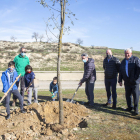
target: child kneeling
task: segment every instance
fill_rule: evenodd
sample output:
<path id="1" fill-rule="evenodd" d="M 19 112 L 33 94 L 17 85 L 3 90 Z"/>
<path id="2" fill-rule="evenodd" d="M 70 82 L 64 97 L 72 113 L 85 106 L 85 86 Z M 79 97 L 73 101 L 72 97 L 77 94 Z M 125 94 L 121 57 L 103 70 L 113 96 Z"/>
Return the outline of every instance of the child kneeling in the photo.
<path id="1" fill-rule="evenodd" d="M 28 96 L 27 94 L 28 98 L 27 101 L 29 106 L 31 104 L 32 96 L 32 90 L 33 92 L 34 98 L 34 102 L 37 103 L 38 103 L 37 96 L 38 91 L 37 87 L 35 87 L 34 83 L 35 75 L 33 71 L 32 72 L 32 67 L 29 65 L 28 64 L 25 68 L 25 72 L 26 72 L 24 76 L 25 82 L 26 92 L 27 90 Z"/>
<path id="2" fill-rule="evenodd" d="M 57 77 L 54 77 L 52 82 L 50 84 L 50 91 L 52 94 L 52 98 L 54 102 L 56 100 L 54 99 L 57 93 L 57 100 L 59 100 L 58 86 L 57 81 Z"/>
<path id="3" fill-rule="evenodd" d="M 8 69 L 2 73 L 1 79 L 3 84 L 3 88 L 2 93 L 3 91 L 5 95 L 6 93 L 11 86 L 14 82 L 16 79 L 17 81 L 18 74 L 16 70 L 15 69 L 15 63 L 14 61 L 10 61 L 8 64 Z M 23 98 L 19 92 L 17 87 L 16 82 L 8 93 L 5 99 L 6 105 L 6 110 L 7 114 L 6 119 L 9 119 L 10 117 L 10 109 L 9 105 L 11 94 L 12 92 L 14 96 L 19 99 L 20 109 L 21 109 L 21 113 L 25 113 L 25 111 L 23 109 Z"/>

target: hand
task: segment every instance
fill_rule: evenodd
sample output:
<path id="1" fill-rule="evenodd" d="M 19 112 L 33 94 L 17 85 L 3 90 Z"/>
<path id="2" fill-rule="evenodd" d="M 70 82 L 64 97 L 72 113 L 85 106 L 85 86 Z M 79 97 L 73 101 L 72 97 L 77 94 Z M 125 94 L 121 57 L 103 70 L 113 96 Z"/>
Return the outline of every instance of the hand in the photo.
<path id="1" fill-rule="evenodd" d="M 122 86 L 122 82 L 120 82 L 119 85 Z"/>
<path id="2" fill-rule="evenodd" d="M 52 98 L 54 98 L 54 92 L 52 95 Z"/>
<path id="3" fill-rule="evenodd" d="M 33 83 L 28 84 L 31 86 L 32 84 Z"/>
<path id="4" fill-rule="evenodd" d="M 7 93 L 4 93 L 5 96 L 7 96 Z"/>
<path id="5" fill-rule="evenodd" d="M 81 82 L 77 85 L 82 86 L 82 83 Z"/>
<path id="6" fill-rule="evenodd" d="M 16 77 L 16 80 L 18 80 L 18 77 Z"/>
<path id="7" fill-rule="evenodd" d="M 25 92 L 27 92 L 27 88 L 26 87 Z"/>

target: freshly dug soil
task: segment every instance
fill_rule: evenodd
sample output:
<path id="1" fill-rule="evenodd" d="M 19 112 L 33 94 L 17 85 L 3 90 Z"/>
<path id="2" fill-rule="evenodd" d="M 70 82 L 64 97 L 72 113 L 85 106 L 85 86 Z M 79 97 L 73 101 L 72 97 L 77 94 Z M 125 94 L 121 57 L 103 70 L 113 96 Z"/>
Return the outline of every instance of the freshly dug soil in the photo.
<path id="1" fill-rule="evenodd" d="M 27 112 L 23 114 L 24 113 L 20 113 L 20 109 L 17 109 L 12 112 L 11 113 L 11 117 L 9 120 L 5 120 L 5 115 L 7 114 L 0 114 L 0 135 L 4 138 L 8 137 L 12 139 L 27 139 L 35 137 L 42 135 L 52 135 L 53 132 L 57 133 L 62 131 L 63 130 L 71 128 L 80 127 L 86 127 L 87 125 L 85 120 L 83 119 L 88 115 L 89 111 L 87 108 L 79 104 L 74 104 L 67 102 L 63 102 L 64 112 L 64 125 L 59 125 L 59 104 L 58 100 L 53 102 L 45 102 L 37 104 L 38 103 L 34 103 L 28 106 L 24 107 Z"/>

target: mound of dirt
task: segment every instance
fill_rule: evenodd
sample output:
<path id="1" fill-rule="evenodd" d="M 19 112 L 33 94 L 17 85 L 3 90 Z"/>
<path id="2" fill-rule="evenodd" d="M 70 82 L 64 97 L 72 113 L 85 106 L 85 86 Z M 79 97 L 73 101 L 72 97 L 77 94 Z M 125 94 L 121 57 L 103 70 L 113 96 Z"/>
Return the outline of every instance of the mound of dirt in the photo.
<path id="1" fill-rule="evenodd" d="M 64 125 L 59 125 L 59 102 L 55 101 L 56 102 L 44 102 L 39 104 L 35 103 L 25 107 L 26 113 L 22 114 L 21 112 L 20 114 L 20 109 L 16 109 L 11 113 L 11 117 L 9 120 L 5 120 L 4 116 L 1 115 L 0 118 L 1 122 L 0 127 L 0 131 L 1 139 L 22 139 L 32 139 L 41 135 L 45 135 L 50 136 L 48 135 L 53 135 L 53 133 L 69 133 L 70 128 L 81 127 L 87 127 L 87 124 L 85 120 L 86 116 L 88 116 L 89 112 L 89 110 L 85 107 L 79 104 L 74 104 L 67 102 L 63 102 L 64 112 Z"/>

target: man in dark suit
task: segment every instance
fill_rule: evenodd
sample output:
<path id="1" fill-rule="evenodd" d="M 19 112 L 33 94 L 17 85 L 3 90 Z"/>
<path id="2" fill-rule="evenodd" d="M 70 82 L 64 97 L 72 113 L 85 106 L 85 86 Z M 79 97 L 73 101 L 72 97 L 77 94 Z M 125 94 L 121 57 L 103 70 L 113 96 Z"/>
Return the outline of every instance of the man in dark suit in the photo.
<path id="1" fill-rule="evenodd" d="M 112 108 L 115 109 L 116 109 L 117 99 L 116 87 L 117 81 L 117 77 L 119 70 L 120 66 L 120 62 L 118 58 L 117 58 L 112 55 L 112 52 L 109 48 L 106 52 L 106 57 L 103 62 L 103 66 L 105 75 L 105 84 L 107 95 L 107 103 L 103 105 L 106 106 L 111 105 L 111 98 L 113 98 L 113 103 Z M 112 91 L 112 97 L 111 94 L 111 89 Z"/>
<path id="2" fill-rule="evenodd" d="M 124 110 L 126 111 L 130 111 L 134 108 L 133 116 L 134 115 L 138 115 L 139 112 L 138 111 L 139 94 L 139 84 L 140 68 L 140 60 L 139 58 L 132 55 L 132 51 L 131 49 L 127 49 L 123 52 L 125 52 L 125 59 L 122 60 L 120 68 L 119 77 L 119 81 L 118 81 L 120 86 L 122 86 L 122 80 L 124 80 L 124 83 L 126 95 L 126 99 L 128 108 Z M 132 96 L 133 95 L 134 102 L 134 106 L 133 108 L 133 103 Z"/>

